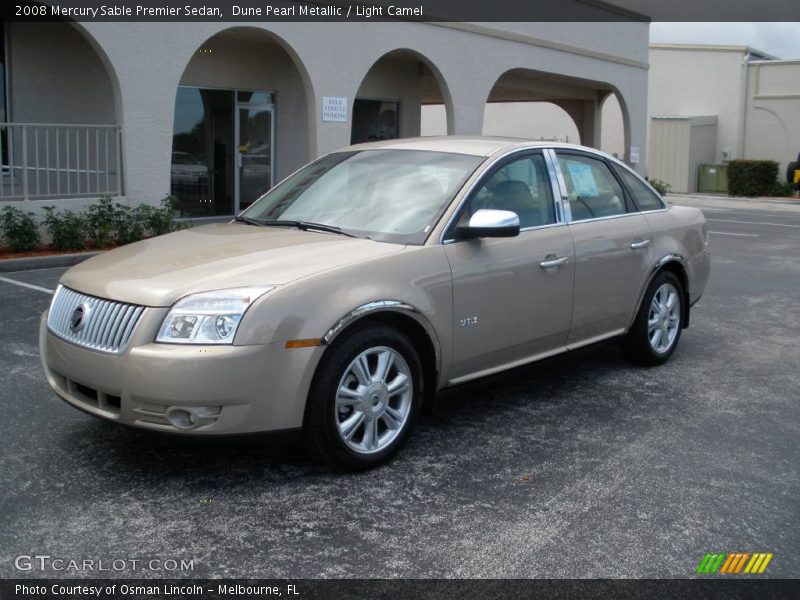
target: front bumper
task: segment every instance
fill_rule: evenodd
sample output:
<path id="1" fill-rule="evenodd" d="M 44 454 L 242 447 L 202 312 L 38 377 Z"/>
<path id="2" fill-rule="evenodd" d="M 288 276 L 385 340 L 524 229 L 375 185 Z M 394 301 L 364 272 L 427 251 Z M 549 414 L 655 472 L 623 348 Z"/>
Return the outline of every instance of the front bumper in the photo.
<path id="1" fill-rule="evenodd" d="M 128 350 L 119 355 L 97 352 L 62 340 L 48 331 L 45 311 L 40 322 L 40 353 L 47 380 L 56 393 L 69 404 L 100 418 L 141 428 L 194 435 L 225 435 L 287 430 L 301 427 L 310 382 L 322 351 L 321 347 L 286 349 L 283 343 L 242 346 L 200 346 L 140 343 L 135 339 Z"/>

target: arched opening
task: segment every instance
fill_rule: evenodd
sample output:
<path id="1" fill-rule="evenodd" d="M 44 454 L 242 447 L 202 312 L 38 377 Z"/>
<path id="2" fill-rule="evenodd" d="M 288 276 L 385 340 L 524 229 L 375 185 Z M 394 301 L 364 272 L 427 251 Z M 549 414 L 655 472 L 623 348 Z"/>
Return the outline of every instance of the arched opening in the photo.
<path id="1" fill-rule="evenodd" d="M 434 64 L 417 52 L 405 49 L 401 49 L 385 54 L 373 64 L 362 80 L 355 97 L 352 113 L 351 143 L 357 143 L 421 135 L 423 119 L 427 107 L 442 107 L 428 118 L 435 128 L 447 130 L 447 122 L 452 112 L 452 102 L 444 78 Z"/>
<path id="2" fill-rule="evenodd" d="M 198 48 L 184 70 L 176 94 L 174 118 L 171 175 L 171 193 L 177 198 L 180 215 L 186 217 L 210 217 L 236 214 L 248 206 L 280 180 L 311 159 L 310 81 L 305 71 L 286 43 L 267 31 L 251 27 L 233 27 L 212 36 Z"/>
<path id="3" fill-rule="evenodd" d="M 511 137 L 518 137 L 543 141 L 553 141 L 569 143 L 580 143 L 580 136 L 576 123 L 569 114 L 557 104 L 550 102 L 488 102 L 484 112 L 483 135 Z"/>
<path id="4" fill-rule="evenodd" d="M 487 135 L 498 135 L 575 143 L 596 147 L 600 147 L 600 124 L 599 107 L 602 100 L 613 89 L 606 83 L 528 69 L 517 68 L 506 71 L 498 78 L 487 97 L 483 133 Z"/>
<path id="5" fill-rule="evenodd" d="M 0 153 L 2 160 L 2 199 L 89 197 L 103 195 L 116 196 L 122 194 L 121 159 L 119 128 L 121 117 L 118 80 L 108 60 L 82 25 L 66 21 L 42 22 L 15 21 L 6 23 L 0 32 L 3 60 L 3 92 L 0 101 Z"/>

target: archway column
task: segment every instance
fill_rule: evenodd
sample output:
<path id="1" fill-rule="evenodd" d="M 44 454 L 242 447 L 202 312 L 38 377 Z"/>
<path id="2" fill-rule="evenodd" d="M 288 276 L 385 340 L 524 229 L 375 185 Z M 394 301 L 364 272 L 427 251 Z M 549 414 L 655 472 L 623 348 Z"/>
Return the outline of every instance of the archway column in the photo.
<path id="1" fill-rule="evenodd" d="M 475 79 L 459 77 L 452 80 L 450 91 L 453 102 L 453 110 L 447 112 L 447 129 L 448 135 L 482 135 L 486 102 L 492 85 L 485 80 L 482 85 L 477 83 Z"/>
<path id="2" fill-rule="evenodd" d="M 164 35 L 154 35 L 147 44 L 141 44 L 139 37 L 117 24 L 85 23 L 82 24 L 106 51 L 108 64 L 113 67 L 118 81 L 121 104 L 117 106 L 118 123 L 121 127 L 121 149 L 124 195 L 131 204 L 146 203 L 155 204 L 170 192 L 172 133 L 176 85 L 186 64 L 174 58 L 171 49 L 173 41 L 164 24 L 151 24 L 151 27 L 164 27 Z"/>
<path id="3" fill-rule="evenodd" d="M 601 125 L 600 104 L 600 100 L 583 100 L 571 99 L 569 100 L 558 100 L 553 103 L 563 109 L 572 119 L 577 127 L 580 138 L 580 144 L 586 146 L 600 149 L 601 133 Z"/>

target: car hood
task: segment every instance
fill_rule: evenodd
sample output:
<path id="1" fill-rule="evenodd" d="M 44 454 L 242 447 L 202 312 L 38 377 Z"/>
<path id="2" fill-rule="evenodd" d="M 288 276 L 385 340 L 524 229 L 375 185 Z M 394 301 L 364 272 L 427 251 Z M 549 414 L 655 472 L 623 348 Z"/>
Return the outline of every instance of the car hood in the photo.
<path id="1" fill-rule="evenodd" d="M 70 269 L 60 280 L 63 285 L 87 294 L 147 306 L 170 306 L 181 297 L 194 292 L 253 285 L 282 285 L 310 275 L 352 263 L 402 251 L 406 246 L 347 237 L 336 234 L 279 227 L 259 227 L 236 223 L 219 223 L 185 230 L 131 244 L 96 256 Z"/>

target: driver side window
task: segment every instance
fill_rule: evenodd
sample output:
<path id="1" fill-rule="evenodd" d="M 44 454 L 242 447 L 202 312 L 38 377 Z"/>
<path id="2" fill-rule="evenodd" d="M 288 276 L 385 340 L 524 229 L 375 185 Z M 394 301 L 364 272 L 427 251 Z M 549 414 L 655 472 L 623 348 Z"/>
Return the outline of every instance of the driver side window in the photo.
<path id="1" fill-rule="evenodd" d="M 518 215 L 521 229 L 556 223 L 551 183 L 548 176 L 543 154 L 530 154 L 503 164 L 485 178 L 480 186 L 466 202 L 456 226 L 466 226 L 477 210 L 488 209 L 512 211 Z"/>
<path id="2" fill-rule="evenodd" d="M 623 190 L 619 183 L 604 161 L 584 155 L 558 153 L 558 160 L 567 189 L 569 203 L 573 221 L 579 221 L 623 214 L 627 212 Z"/>

